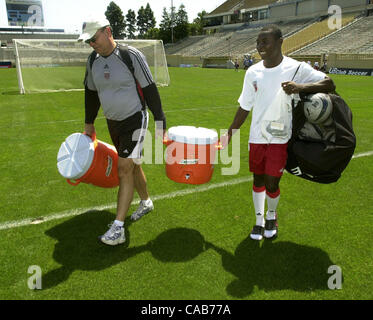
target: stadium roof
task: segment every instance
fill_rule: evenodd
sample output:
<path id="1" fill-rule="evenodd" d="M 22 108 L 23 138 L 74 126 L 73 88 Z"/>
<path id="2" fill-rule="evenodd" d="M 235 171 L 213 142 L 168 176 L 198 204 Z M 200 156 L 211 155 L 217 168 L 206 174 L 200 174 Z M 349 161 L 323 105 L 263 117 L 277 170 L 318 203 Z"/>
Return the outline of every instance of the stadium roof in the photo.
<path id="1" fill-rule="evenodd" d="M 277 0 L 228 0 L 225 2 L 209 14 L 210 15 L 215 15 L 233 11 L 237 10 L 253 8 L 264 6 L 277 2 Z"/>
<path id="2" fill-rule="evenodd" d="M 64 29 L 49 28 L 39 27 L 25 27 L 19 26 L 1 27 L 0 25 L 0 32 L 4 32 L 21 33 L 27 32 L 32 33 L 36 32 L 55 33 L 64 33 Z"/>

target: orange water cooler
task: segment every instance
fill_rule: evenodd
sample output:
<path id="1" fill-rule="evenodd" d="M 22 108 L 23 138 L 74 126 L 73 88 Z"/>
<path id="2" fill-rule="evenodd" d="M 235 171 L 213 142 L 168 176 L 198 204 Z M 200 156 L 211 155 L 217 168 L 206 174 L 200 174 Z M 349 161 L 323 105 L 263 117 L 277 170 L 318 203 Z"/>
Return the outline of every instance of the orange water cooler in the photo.
<path id="1" fill-rule="evenodd" d="M 213 174 L 216 151 L 220 148 L 218 140 L 218 134 L 214 131 L 209 129 L 190 126 L 179 126 L 168 129 L 167 138 L 165 142 L 167 146 L 166 153 L 166 171 L 167 177 L 176 182 L 190 184 L 203 184 L 209 182 Z"/>
<path id="2" fill-rule="evenodd" d="M 105 188 L 118 187 L 119 181 L 117 170 L 118 160 L 118 155 L 114 147 L 97 139 L 94 135 L 93 138 L 81 133 L 75 133 L 71 135 L 62 143 L 57 156 L 57 167 L 60 174 L 67 179 L 68 183 L 75 186 L 82 182 Z"/>

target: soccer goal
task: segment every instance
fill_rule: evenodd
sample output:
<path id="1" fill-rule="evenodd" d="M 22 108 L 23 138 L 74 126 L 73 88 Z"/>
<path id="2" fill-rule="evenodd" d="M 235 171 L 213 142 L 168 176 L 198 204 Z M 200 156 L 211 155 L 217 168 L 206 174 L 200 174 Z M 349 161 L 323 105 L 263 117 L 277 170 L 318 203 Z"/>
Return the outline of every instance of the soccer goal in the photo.
<path id="1" fill-rule="evenodd" d="M 16 39 L 13 40 L 19 88 L 21 94 L 36 92 L 71 91 L 84 89 L 83 83 L 88 56 L 92 52 L 92 48 L 83 42 L 79 42 L 76 40 L 41 40 Z M 126 44 L 136 48 L 142 52 L 146 58 L 153 75 L 154 80 L 158 86 L 168 86 L 170 81 L 164 47 L 162 40 L 115 40 L 120 44 Z"/>

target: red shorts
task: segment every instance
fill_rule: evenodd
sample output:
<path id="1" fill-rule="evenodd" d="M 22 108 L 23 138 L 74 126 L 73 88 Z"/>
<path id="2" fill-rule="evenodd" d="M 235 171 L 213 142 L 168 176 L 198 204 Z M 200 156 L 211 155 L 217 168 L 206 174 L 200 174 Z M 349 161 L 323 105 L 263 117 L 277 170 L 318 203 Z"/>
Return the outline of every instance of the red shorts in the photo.
<path id="1" fill-rule="evenodd" d="M 287 144 L 254 144 L 250 143 L 249 162 L 250 171 L 258 175 L 262 175 L 264 174 L 276 177 L 281 177 L 283 173 L 287 160 Z"/>

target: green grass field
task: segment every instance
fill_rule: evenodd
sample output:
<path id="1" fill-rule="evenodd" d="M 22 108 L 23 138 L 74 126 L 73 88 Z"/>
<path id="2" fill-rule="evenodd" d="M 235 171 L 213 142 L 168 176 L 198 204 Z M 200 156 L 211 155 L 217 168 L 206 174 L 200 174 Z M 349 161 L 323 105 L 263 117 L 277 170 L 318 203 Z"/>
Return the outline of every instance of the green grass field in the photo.
<path id="1" fill-rule="evenodd" d="M 200 187 L 175 183 L 167 178 L 163 164 L 144 165 L 150 193 L 156 198 L 154 211 L 136 223 L 126 221 L 127 243 L 117 247 L 104 246 L 97 240 L 115 216 L 116 189 L 103 189 L 84 184 L 72 188 L 59 174 L 56 167 L 57 153 L 61 144 L 69 134 L 83 131 L 84 109 L 84 92 L 68 92 L 19 95 L 15 70 L 0 70 L 0 167 L 1 173 L 0 196 L 0 299 L 199 299 L 219 300 L 232 299 L 373 299 L 373 283 L 373 204 L 371 195 L 373 171 L 372 154 L 363 154 L 373 150 L 373 77 L 333 76 L 339 92 L 352 109 L 357 140 L 356 155 L 364 155 L 353 159 L 337 183 L 326 185 L 316 184 L 285 174 L 281 182 L 281 198 L 279 208 L 279 237 L 273 241 L 254 242 L 247 237 L 255 220 L 251 195 L 252 182 L 248 166 L 247 146 L 249 122 L 242 127 L 240 138 L 240 171 L 234 176 L 221 175 L 221 169 L 230 165 L 216 165 L 212 181 Z M 233 120 L 244 77 L 244 71 L 170 68 L 171 87 L 159 88 L 169 126 L 191 125 L 225 130 Z M 333 265 L 340 266 L 343 276 L 342 290 L 328 289 L 328 268 Z M 33 265 L 41 266 L 42 274 L 42 290 L 29 290 L 28 285 L 28 268 Z M 99 140 L 111 142 L 101 110 L 95 125 Z M 45 223 L 21 225 L 27 219 L 44 219 Z M 154 129 L 152 115 L 149 128 Z M 174 193 L 185 190 L 184 196 Z M 76 74 L 82 79 L 85 74 Z"/>

